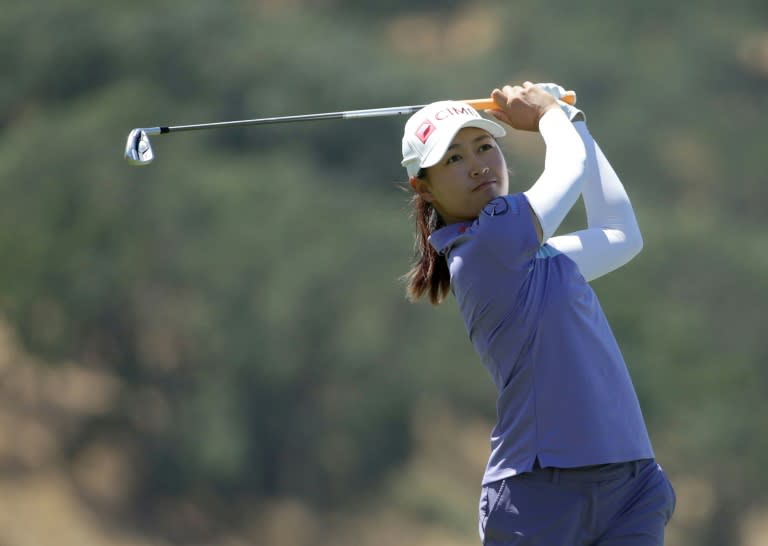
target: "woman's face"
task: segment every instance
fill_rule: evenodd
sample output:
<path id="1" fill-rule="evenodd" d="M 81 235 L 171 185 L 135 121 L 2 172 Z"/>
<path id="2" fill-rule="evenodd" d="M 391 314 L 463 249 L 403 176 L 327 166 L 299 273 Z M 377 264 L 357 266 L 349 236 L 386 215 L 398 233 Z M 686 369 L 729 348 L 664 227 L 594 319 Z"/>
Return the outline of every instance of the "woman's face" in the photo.
<path id="1" fill-rule="evenodd" d="M 414 190 L 433 205 L 445 222 L 449 224 L 465 220 L 471 220 L 477 217 L 484 206 L 493 199 L 508 194 L 509 181 L 506 162 L 494 138 L 484 130 L 472 126 L 459 130 L 443 158 L 435 165 L 426 169 L 426 177 L 422 179 L 411 178 L 410 183 Z"/>

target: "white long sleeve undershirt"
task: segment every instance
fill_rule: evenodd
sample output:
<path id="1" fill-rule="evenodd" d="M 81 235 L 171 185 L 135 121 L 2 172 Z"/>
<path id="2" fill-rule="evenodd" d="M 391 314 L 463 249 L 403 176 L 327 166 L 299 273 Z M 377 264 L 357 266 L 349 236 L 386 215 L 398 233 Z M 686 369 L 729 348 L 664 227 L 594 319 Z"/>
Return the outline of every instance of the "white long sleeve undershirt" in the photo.
<path id="1" fill-rule="evenodd" d="M 551 238 L 546 242 L 575 261 L 582 275 L 589 281 L 615 270 L 628 262 L 641 251 L 643 244 L 642 236 L 629 198 L 618 176 L 589 132 L 585 122 L 576 122 L 574 125 L 583 141 L 587 152 L 587 166 L 582 191 L 582 195 L 587 215 L 587 229 Z"/>
<path id="2" fill-rule="evenodd" d="M 562 222 L 580 195 L 586 169 L 586 150 L 581 137 L 565 114 L 559 108 L 548 110 L 539 120 L 539 131 L 546 144 L 544 170 L 537 180 L 525 194 L 534 212 L 538 218 L 542 233 L 542 240 L 546 241 L 551 237 Z"/>
<path id="3" fill-rule="evenodd" d="M 531 189 L 525 193 L 541 224 L 544 241 L 573 260 L 586 280 L 590 281 L 608 273 L 627 263 L 642 250 L 643 242 L 630 200 L 618 176 L 589 132 L 585 122 L 569 123 L 576 131 L 568 131 L 559 122 L 563 119 L 557 119 L 557 123 L 540 124 L 540 130 L 547 146 L 544 172 Z M 587 228 L 573 233 L 551 237 L 575 202 L 580 191 L 587 211 Z M 573 158 L 585 150 L 587 156 L 580 177 L 573 164 Z M 581 143 L 571 154 L 561 153 L 561 146 L 572 145 L 571 136 L 575 132 Z"/>

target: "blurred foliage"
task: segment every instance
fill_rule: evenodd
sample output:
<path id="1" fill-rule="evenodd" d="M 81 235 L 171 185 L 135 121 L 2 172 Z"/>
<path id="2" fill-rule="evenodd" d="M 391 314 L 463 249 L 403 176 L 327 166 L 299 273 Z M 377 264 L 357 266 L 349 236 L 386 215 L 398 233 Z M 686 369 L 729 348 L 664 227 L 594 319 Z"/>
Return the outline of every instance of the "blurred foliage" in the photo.
<path id="1" fill-rule="evenodd" d="M 138 512 L 168 497 L 303 497 L 320 507 L 350 506 L 371 494 L 414 450 L 411 414 L 424 397 L 441 400 L 459 414 L 490 421 L 494 414 L 492 387 L 474 356 L 452 301 L 438 309 L 406 304 L 398 279 L 411 259 L 411 231 L 398 156 L 402 118 L 322 122 L 153 137 L 156 160 L 150 168 L 130 168 L 120 157 L 129 128 L 398 105 L 486 95 L 493 87 L 526 79 L 557 81 L 577 91 L 593 132 L 627 185 L 645 231 L 645 251 L 621 272 L 595 283 L 631 367 L 661 460 L 674 474 L 704 476 L 714 484 L 716 507 L 705 525 L 687 530 L 686 544 L 734 544 L 739 524 L 734 515 L 766 499 L 765 401 L 768 350 L 762 325 L 768 293 L 768 238 L 764 226 L 768 45 L 768 11 L 764 2 L 737 0 L 724 9 L 714 2 L 581 3 L 524 1 L 514 3 L 293 1 L 122 3 L 36 1 L 4 6 L 0 26 L 0 199 L 0 306 L 30 350 L 49 362 L 68 360 L 115 374 L 122 387 L 111 407 L 69 431 L 70 457 L 115 434 L 133 447 L 140 474 L 134 500 Z M 541 169 L 540 142 L 512 134 L 506 145 L 521 188 Z"/>

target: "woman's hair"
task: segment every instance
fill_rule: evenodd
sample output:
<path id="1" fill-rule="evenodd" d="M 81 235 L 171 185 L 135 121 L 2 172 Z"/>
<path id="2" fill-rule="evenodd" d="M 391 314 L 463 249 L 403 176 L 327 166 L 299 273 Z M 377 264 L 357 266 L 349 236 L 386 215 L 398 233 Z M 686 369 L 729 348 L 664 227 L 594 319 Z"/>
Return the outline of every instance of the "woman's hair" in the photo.
<path id="1" fill-rule="evenodd" d="M 415 221 L 414 258 L 411 268 L 402 278 L 406 283 L 406 294 L 409 301 L 416 302 L 428 291 L 431 304 L 439 305 L 447 295 L 450 289 L 450 274 L 446 258 L 435 250 L 429 242 L 428 238 L 432 232 L 446 224 L 433 206 L 422 198 L 420 194 L 416 193 L 411 197 L 412 215 Z M 426 177 L 425 171 L 421 168 L 416 177 L 422 179 Z"/>

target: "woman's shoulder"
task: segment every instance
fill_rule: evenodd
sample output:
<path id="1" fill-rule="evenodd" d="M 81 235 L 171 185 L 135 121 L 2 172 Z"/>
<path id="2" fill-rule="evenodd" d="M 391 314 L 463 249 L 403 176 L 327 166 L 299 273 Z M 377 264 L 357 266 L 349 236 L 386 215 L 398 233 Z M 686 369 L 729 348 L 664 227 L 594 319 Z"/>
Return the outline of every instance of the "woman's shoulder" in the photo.
<path id="1" fill-rule="evenodd" d="M 494 218 L 510 214 L 517 216 L 523 210 L 522 206 L 526 201 L 526 197 L 521 193 L 516 193 L 510 195 L 500 196 L 493 199 L 486 204 L 481 211 L 478 219 L 490 218 Z"/>
<path id="2" fill-rule="evenodd" d="M 499 256 L 504 263 L 513 262 L 517 264 L 533 256 L 540 246 L 539 238 L 536 232 L 529 206 L 525 195 L 521 193 L 516 193 L 511 195 L 501 196 L 489 201 L 482 209 L 473 227 L 473 231 L 488 251 Z"/>
<path id="3" fill-rule="evenodd" d="M 521 211 L 524 211 L 525 197 L 522 193 L 495 197 L 483 207 L 477 218 L 448 225 L 435 230 L 429 237 L 430 244 L 441 254 L 446 254 L 452 248 L 471 239 L 478 237 L 482 238 L 487 237 L 494 238 L 494 232 L 504 233 L 507 238 L 518 230 L 509 230 L 510 225 L 518 222 L 520 217 L 525 222 L 529 221 L 526 215 L 521 215 Z"/>

